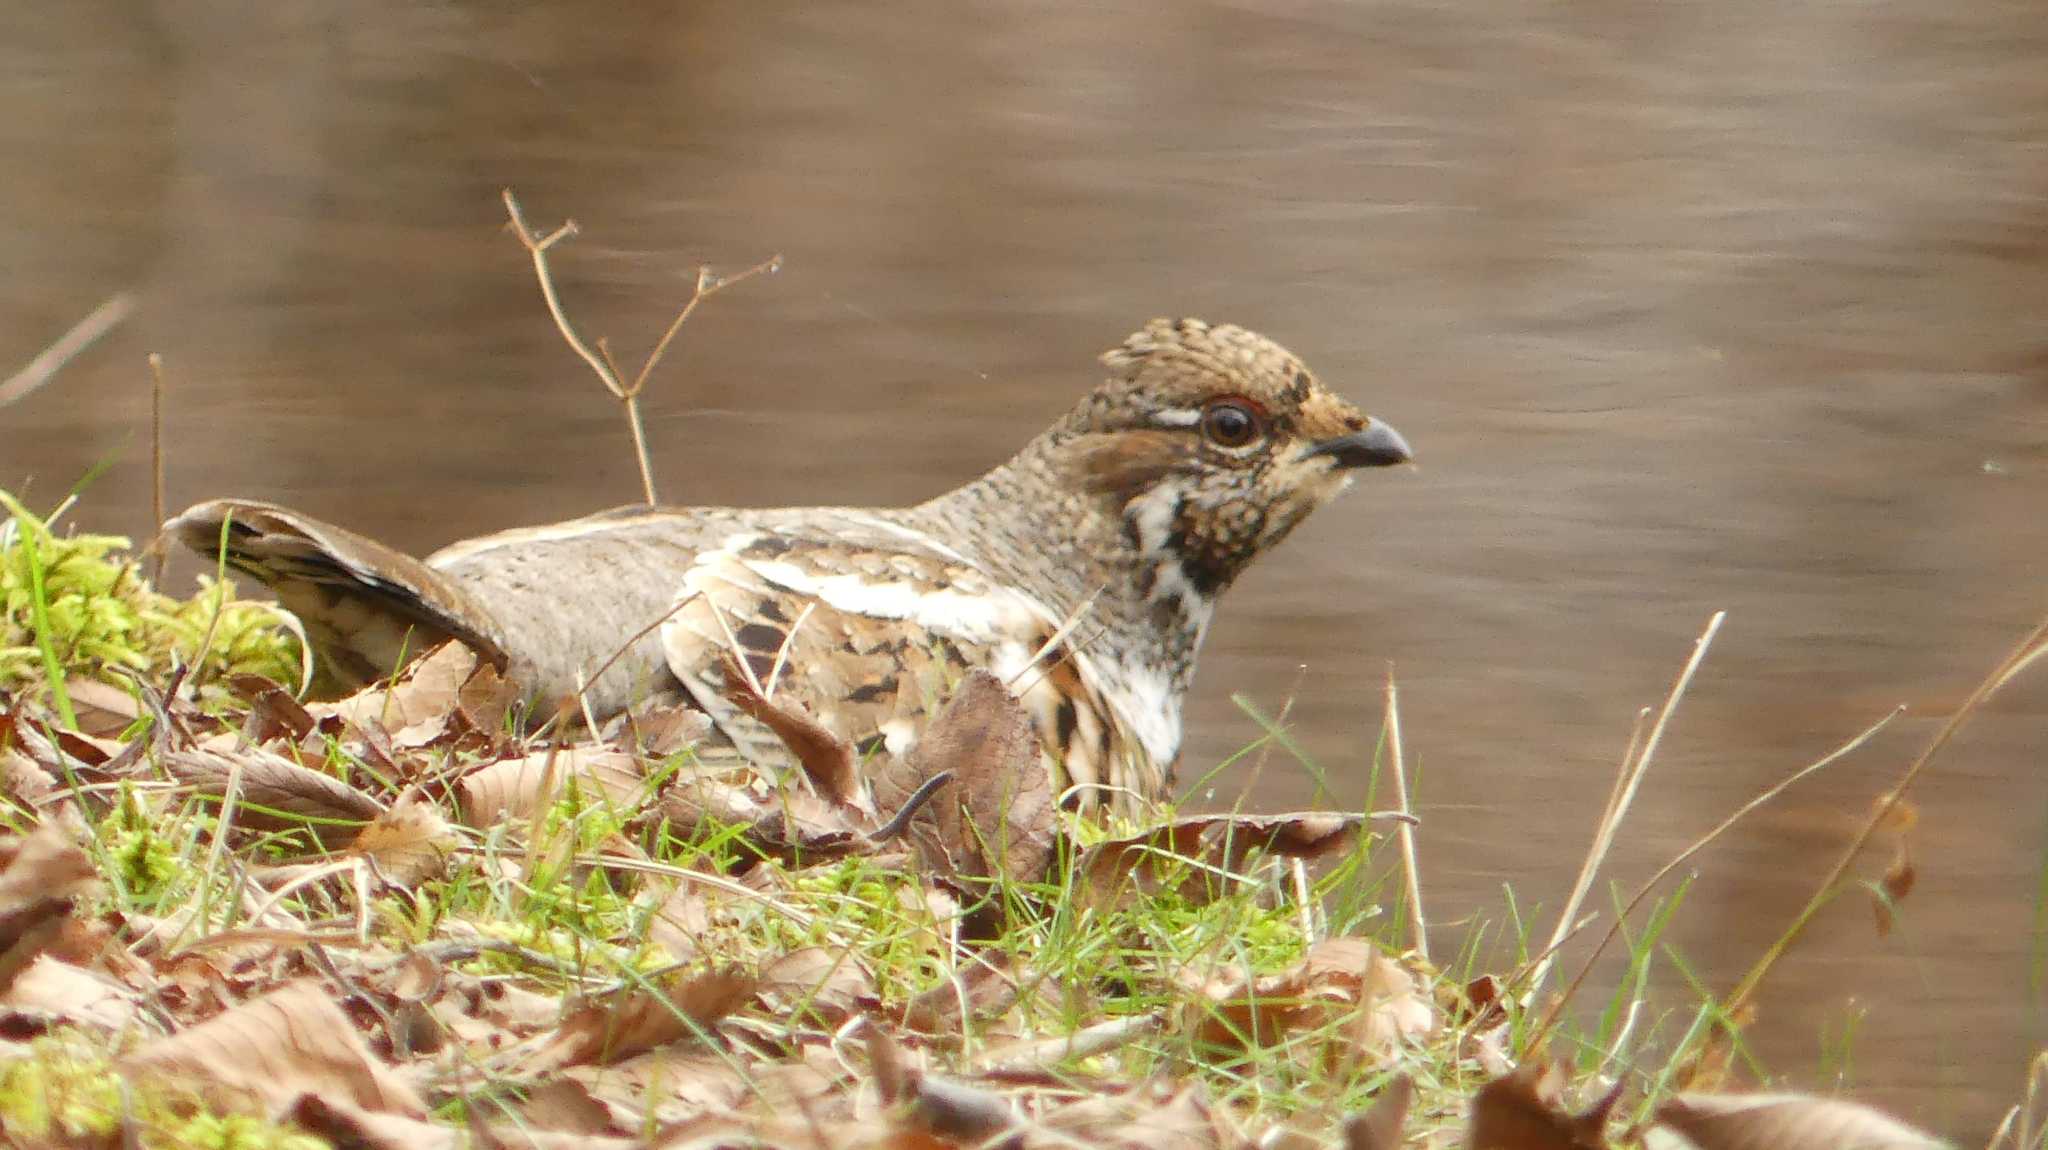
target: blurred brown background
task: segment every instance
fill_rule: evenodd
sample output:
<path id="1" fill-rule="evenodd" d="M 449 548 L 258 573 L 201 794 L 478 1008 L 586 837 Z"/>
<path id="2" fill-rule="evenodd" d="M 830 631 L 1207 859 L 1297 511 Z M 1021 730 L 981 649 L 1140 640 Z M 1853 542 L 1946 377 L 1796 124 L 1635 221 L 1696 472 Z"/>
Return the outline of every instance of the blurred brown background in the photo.
<path id="1" fill-rule="evenodd" d="M 1653 773 L 1615 865 L 1631 885 L 1740 801 L 1904 701 L 1916 708 L 1891 734 L 1710 853 L 1673 944 L 1724 989 L 1802 901 L 1869 801 L 2048 599 L 2048 20 L 2037 3 L 2000 0 L 1426 3 L 833 4 L 73 3 L 0 9 L 0 375 L 13 371 L 113 292 L 136 292 L 136 315 L 0 420 L 0 481 L 46 506 L 99 459 L 114 458 L 77 517 L 85 526 L 148 533 L 147 351 L 168 358 L 171 506 L 224 493 L 279 499 L 411 548 L 634 499 L 634 467 L 616 411 L 554 333 L 495 197 L 515 186 L 536 223 L 582 222 L 556 266 L 573 314 L 636 362 L 706 261 L 732 269 L 780 250 L 787 270 L 711 302 L 654 384 L 649 407 L 664 497 L 683 502 L 911 502 L 975 474 L 1024 441 L 1096 379 L 1093 356 L 1150 315 L 1191 313 L 1266 329 L 1416 444 L 1421 471 L 1373 474 L 1243 582 L 1219 619 L 1193 711 L 1196 770 L 1257 735 L 1228 697 L 1245 691 L 1270 711 L 1292 694 L 1296 734 L 1355 800 L 1380 720 L 1379 685 L 1390 660 L 1402 678 L 1410 755 L 1422 765 L 1424 884 L 1444 950 L 1474 917 L 1500 918 L 1506 881 L 1549 932 L 1639 707 L 1658 701 L 1711 611 L 1732 612 Z M 1793 1084 L 1819 1086 L 1821 1034 L 1862 1008 L 1855 1090 L 1962 1137 L 1990 1129 L 2042 1034 L 2034 894 L 2048 848 L 2048 681 L 2016 685 L 1939 763 L 1922 790 L 1921 882 L 1894 937 L 1878 942 L 1860 894 L 1835 907 L 1765 996 L 1758 1047 Z M 1306 774 L 1272 765 L 1256 801 L 1272 808 L 1307 799 Z M 1659 969 L 1669 1005 L 1688 1003 L 1675 971 Z"/>

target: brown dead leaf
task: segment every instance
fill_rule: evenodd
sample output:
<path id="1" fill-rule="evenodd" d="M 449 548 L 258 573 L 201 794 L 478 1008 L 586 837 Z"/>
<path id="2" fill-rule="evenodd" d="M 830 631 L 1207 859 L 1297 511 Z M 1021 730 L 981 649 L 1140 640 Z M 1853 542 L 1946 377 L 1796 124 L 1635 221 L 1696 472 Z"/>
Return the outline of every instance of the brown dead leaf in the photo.
<path id="1" fill-rule="evenodd" d="M 457 690 L 455 711 L 467 729 L 482 735 L 494 737 L 505 730 L 507 716 L 523 696 L 517 685 L 506 681 L 495 666 L 488 662 L 479 662 Z"/>
<path id="2" fill-rule="evenodd" d="M 647 783 L 638 760 L 628 753 L 604 748 L 564 747 L 491 763 L 465 774 L 456 785 L 460 821 L 467 826 L 482 830 L 504 821 L 529 818 L 545 802 L 560 794 L 571 780 L 587 792 L 594 791 L 616 806 L 633 807 L 644 799 Z"/>
<path id="3" fill-rule="evenodd" d="M 1851 1147 L 1861 1150 L 1938 1150 L 1947 1143 L 1866 1106 L 1841 1100 L 1794 1094 L 1761 1094 L 1739 1095 L 1691 1094 L 1674 1097 L 1656 1107 L 1656 1119 L 1704 1150 L 1824 1150 Z"/>
<path id="4" fill-rule="evenodd" d="M 341 1100 L 310 1092 L 299 1095 L 283 1113 L 284 1120 L 334 1146 L 348 1150 L 457 1150 L 464 1144 L 457 1131 L 448 1125 L 400 1115 L 370 1111 Z"/>
<path id="5" fill-rule="evenodd" d="M 1489 1028 L 1507 1016 L 1506 1000 L 1499 980 L 1495 975 L 1487 974 L 1471 979 L 1454 995 L 1447 995 L 1447 1007 L 1453 1021 L 1475 1029 Z"/>
<path id="6" fill-rule="evenodd" d="M 588 1135 L 606 1135 L 622 1133 L 627 1128 L 613 1108 L 595 1096 L 587 1084 L 567 1077 L 558 1077 L 537 1085 L 526 1091 L 518 1111 L 522 1125 L 541 1130 Z"/>
<path id="7" fill-rule="evenodd" d="M 384 809 L 375 799 L 331 775 L 300 766 L 270 751 L 253 748 L 240 752 L 178 750 L 165 756 L 165 768 L 172 777 L 203 795 L 223 796 L 237 763 L 240 767 L 240 793 L 236 820 L 239 824 L 265 830 L 304 828 L 326 846 L 338 848 L 355 836 L 358 828 L 334 823 L 369 823 Z M 306 822 L 277 816 L 274 812 L 325 821 Z"/>
<path id="8" fill-rule="evenodd" d="M 1894 859 L 1871 893 L 1878 938 L 1888 937 L 1894 926 L 1898 906 L 1910 894 L 1917 882 L 1917 867 L 1913 858 L 1912 831 L 1917 822 L 1917 812 L 1909 803 L 1901 802 L 1891 809 L 1884 823 L 1896 836 Z"/>
<path id="9" fill-rule="evenodd" d="M 325 985 L 300 980 L 176 1034 L 146 1044 L 115 1063 L 119 1072 L 132 1077 L 172 1074 L 210 1093 L 260 1100 L 270 1110 L 285 1108 L 303 1094 L 317 1094 L 369 1110 L 423 1119 L 428 1110 L 418 1094 L 371 1053 Z"/>
<path id="10" fill-rule="evenodd" d="M 45 822 L 25 836 L 13 836 L 0 843 L 0 903 L 0 995 L 6 995 L 18 977 L 44 952 L 60 948 L 60 939 L 77 923 L 73 911 L 80 901 L 91 899 L 99 884 L 90 856 L 54 822 Z"/>
<path id="11" fill-rule="evenodd" d="M 10 1033 L 39 1033 L 57 1025 L 80 1026 L 118 1033 L 136 1025 L 143 1015 L 138 994 L 106 977 L 62 961 L 49 952 L 32 957 L 0 996 L 0 1015 Z"/>
<path id="12" fill-rule="evenodd" d="M 1343 1150 L 1398 1150 L 1409 1110 L 1414 1099 L 1414 1083 L 1410 1076 L 1405 1074 L 1394 1077 L 1366 1111 L 1348 1116 L 1341 1125 Z"/>
<path id="13" fill-rule="evenodd" d="M 1220 813 L 1185 816 L 1132 835 L 1097 843 L 1081 853 L 1077 867 L 1081 880 L 1075 893 L 1096 905 L 1112 905 L 1128 891 L 1157 891 L 1172 883 L 1189 899 L 1204 902 L 1219 880 L 1217 872 L 1240 873 L 1251 856 L 1262 853 L 1310 859 L 1349 848 L 1366 816 L 1325 812 L 1298 812 L 1268 815 Z"/>
<path id="14" fill-rule="evenodd" d="M 1243 1144 L 1239 1138 L 1226 1139 L 1218 1120 L 1198 1086 L 1180 1086 L 1162 1099 L 1151 1089 L 1120 1096 L 1098 1095 L 1055 1110 L 1044 1117 L 1044 1125 L 1094 1146 L 1118 1150 L 1221 1150 L 1223 1146 Z M 1071 1145 L 1066 1139 L 1052 1145 Z"/>
<path id="15" fill-rule="evenodd" d="M 244 732 L 251 743 L 260 745 L 282 737 L 297 742 L 317 729 L 317 721 L 286 687 L 264 676 L 245 673 L 232 676 L 227 680 L 228 685 L 249 704 L 250 712 Z"/>
<path id="16" fill-rule="evenodd" d="M 912 998 L 903 1009 L 902 1024 L 907 1028 L 927 1034 L 941 1035 L 957 1033 L 964 1018 L 984 1019 L 1005 1013 L 1018 999 L 1019 989 L 1007 957 L 999 952 L 990 951 L 978 955 L 975 961 L 963 965 L 942 981 Z"/>
<path id="17" fill-rule="evenodd" d="M 873 977 L 850 951 L 834 951 L 821 947 L 806 947 L 791 951 L 767 965 L 760 974 L 759 991 L 764 1003 L 780 1018 L 797 1019 L 808 1018 L 826 1026 L 837 1026 L 877 1001 L 877 990 Z"/>
<path id="18" fill-rule="evenodd" d="M 1586 1111 L 1577 1115 L 1565 1110 L 1561 1100 L 1566 1074 L 1561 1064 L 1533 1059 L 1482 1086 L 1473 1099 L 1466 1143 L 1467 1150 L 1603 1150 L 1608 1144 L 1603 1133 L 1609 1113 L 1619 1097 L 1619 1085 Z"/>
<path id="19" fill-rule="evenodd" d="M 367 860 L 387 882 L 406 889 L 444 874 L 449 856 L 461 845 L 462 837 L 444 819 L 438 809 L 415 789 L 407 791 L 360 832 L 344 853 Z"/>
<path id="20" fill-rule="evenodd" d="M 699 952 L 700 942 L 711 926 L 711 910 L 709 897 L 703 884 L 682 877 L 648 920 L 648 938 L 663 948 L 674 961 L 681 963 L 693 960 Z"/>
<path id="21" fill-rule="evenodd" d="M 1390 1056 L 1403 1042 L 1427 1036 L 1438 1026 L 1435 1007 L 1423 997 L 1413 976 L 1364 938 L 1338 937 L 1315 943 L 1293 970 L 1251 980 L 1242 970 L 1231 970 L 1197 988 L 1202 1000 L 1186 1007 L 1185 1024 L 1200 1042 L 1223 1046 L 1270 1046 L 1298 1032 L 1334 1027 L 1340 1045 L 1327 1054 L 1378 1060 Z"/>
<path id="22" fill-rule="evenodd" d="M 797 758 L 818 794 L 832 802 L 871 817 L 873 812 L 860 776 L 857 752 L 849 741 L 839 737 L 798 706 L 778 704 L 760 695 L 748 674 L 729 650 L 721 654 L 726 696 L 743 713 L 767 726 Z"/>
<path id="23" fill-rule="evenodd" d="M 120 735 L 140 717 L 142 709 L 130 691 L 98 680 L 74 676 L 66 680 L 66 688 L 77 722 L 77 732 L 94 737 L 110 737 Z"/>
<path id="24" fill-rule="evenodd" d="M 865 815 L 806 790 L 776 791 L 752 773 L 705 769 L 678 773 L 662 790 L 653 813 L 668 822 L 681 838 L 712 828 L 744 827 L 743 839 L 763 856 L 787 861 L 802 858 L 806 863 L 858 853 L 872 853 L 875 845 L 864 833 L 870 821 Z"/>
<path id="25" fill-rule="evenodd" d="M 1056 814 L 1042 747 L 1030 718 L 1002 682 L 984 670 L 969 673 L 899 765 L 884 769 L 877 777 L 877 792 L 891 808 L 901 808 L 929 779 L 948 772 L 952 781 L 912 817 L 907 834 L 928 867 L 942 874 L 973 878 L 1004 877 L 1029 883 L 1043 878 L 1055 852 Z"/>
<path id="26" fill-rule="evenodd" d="M 686 705 L 665 703 L 621 714 L 605 731 L 605 741 L 614 745 L 622 745 L 646 758 L 660 760 L 677 754 L 704 739 L 711 732 L 711 720 L 702 710 Z"/>
<path id="27" fill-rule="evenodd" d="M 881 1027 L 869 1025 L 864 1036 L 878 1093 L 885 1106 L 891 1107 L 911 1130 L 960 1146 L 987 1146 L 1018 1124 L 1018 1117 L 1008 1101 L 998 1094 L 930 1076 L 911 1064 L 897 1042 Z"/>
<path id="28" fill-rule="evenodd" d="M 64 752 L 76 760 L 94 767 L 104 767 L 113 762 L 128 748 L 128 744 L 113 738 L 96 736 L 73 730 L 60 729 L 55 732 L 56 742 Z"/>
<path id="29" fill-rule="evenodd" d="M 562 1072 L 561 1079 L 582 1087 L 593 1102 L 604 1108 L 615 1128 L 631 1130 L 689 1121 L 705 1114 L 729 1112 L 754 1094 L 760 1074 L 736 1068 L 731 1059 L 709 1054 L 692 1054 L 670 1047 L 647 1052 L 614 1064 L 572 1066 Z"/>
<path id="30" fill-rule="evenodd" d="M 41 766 L 31 757 L 12 747 L 0 746 L 0 794 L 25 807 L 34 807 L 58 791 L 58 781 L 55 775 Z"/>
<path id="31" fill-rule="evenodd" d="M 573 1065 L 617 1063 L 634 1055 L 697 1037 L 752 998 L 760 985 L 755 977 L 730 967 L 709 969 L 672 980 L 658 993 L 642 989 L 584 1002 L 572 1008 L 523 1070 L 536 1074 Z"/>
<path id="32" fill-rule="evenodd" d="M 334 717 L 368 737 L 380 736 L 396 748 L 424 747 L 447 735 L 463 685 L 470 679 L 478 663 L 473 651 L 451 640 L 409 664 L 390 685 L 370 687 L 332 703 L 316 704 L 308 709 L 316 718 Z"/>

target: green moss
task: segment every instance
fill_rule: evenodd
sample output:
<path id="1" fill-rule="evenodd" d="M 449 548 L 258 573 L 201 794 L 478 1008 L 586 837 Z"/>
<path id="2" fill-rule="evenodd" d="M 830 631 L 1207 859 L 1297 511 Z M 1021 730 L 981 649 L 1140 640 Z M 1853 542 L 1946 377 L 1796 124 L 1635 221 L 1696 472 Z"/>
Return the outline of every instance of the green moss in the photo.
<path id="1" fill-rule="evenodd" d="M 178 845 L 164 832 L 160 816 L 151 811 L 129 782 L 122 781 L 118 799 L 107 820 L 100 825 L 100 836 L 121 887 L 137 900 L 153 904 L 157 896 L 178 879 L 181 871 Z"/>
<path id="2" fill-rule="evenodd" d="M 194 1097 L 163 1082 L 134 1082 L 126 1091 L 101 1043 L 78 1033 L 59 1031 L 31 1042 L 27 1055 L 0 1064 L 0 1130 L 28 1145 L 100 1144 L 118 1134 L 125 1123 L 140 1135 L 140 1144 L 150 1150 L 327 1150 L 323 1140 L 251 1115 L 207 1113 L 197 1107 Z"/>
<path id="3" fill-rule="evenodd" d="M 301 666 L 298 641 L 272 605 L 231 598 L 228 586 L 203 576 L 193 597 L 180 599 L 157 592 L 143 575 L 125 537 L 58 533 L 2 490 L 0 504 L 10 515 L 0 526 L 0 690 L 35 694 L 50 691 L 51 671 L 127 686 L 122 670 L 161 680 L 175 664 L 195 664 L 202 683 L 228 675 L 250 672 L 291 684 L 298 680 Z"/>

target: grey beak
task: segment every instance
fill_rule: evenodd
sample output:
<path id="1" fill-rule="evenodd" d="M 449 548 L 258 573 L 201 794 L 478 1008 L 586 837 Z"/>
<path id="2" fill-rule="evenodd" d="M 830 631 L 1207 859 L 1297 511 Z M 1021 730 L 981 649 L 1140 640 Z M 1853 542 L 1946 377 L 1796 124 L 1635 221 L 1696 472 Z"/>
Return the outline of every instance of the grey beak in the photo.
<path id="1" fill-rule="evenodd" d="M 1304 453 L 1304 457 L 1333 456 L 1337 467 L 1342 469 L 1387 466 L 1413 461 L 1412 451 L 1403 437 L 1388 424 L 1375 420 L 1364 430 L 1346 435 L 1316 442 Z"/>

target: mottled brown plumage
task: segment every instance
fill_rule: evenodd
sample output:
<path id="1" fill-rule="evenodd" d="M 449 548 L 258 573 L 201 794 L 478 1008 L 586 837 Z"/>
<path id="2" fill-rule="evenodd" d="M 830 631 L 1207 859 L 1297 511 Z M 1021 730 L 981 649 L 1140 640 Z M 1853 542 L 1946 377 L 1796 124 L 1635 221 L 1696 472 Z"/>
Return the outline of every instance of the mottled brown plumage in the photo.
<path id="1" fill-rule="evenodd" d="M 736 649 L 757 678 L 871 754 L 903 754 L 966 668 L 988 667 L 1022 698 L 1075 807 L 1111 800 L 1128 810 L 1164 794 L 1181 739 L 1181 708 L 1216 597 L 1257 557 L 1347 484 L 1351 469 L 1406 461 L 1402 438 L 1329 391 L 1289 352 L 1245 328 L 1159 319 L 1104 356 L 1110 377 L 1012 459 L 963 487 L 911 508 L 633 508 L 456 543 L 421 562 L 280 507 L 222 500 L 193 507 L 168 525 L 191 547 L 211 555 L 225 539 L 228 562 L 266 582 L 305 621 L 332 687 L 348 687 L 390 671 L 403 653 L 452 637 L 495 660 L 536 699 L 581 694 L 593 713 L 613 714 L 646 697 L 679 694 L 712 716 L 716 737 L 762 768 L 787 768 L 787 750 L 723 696 L 719 653 Z"/>

